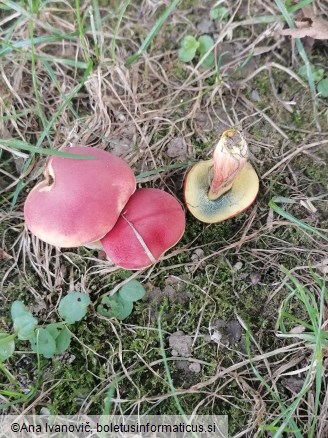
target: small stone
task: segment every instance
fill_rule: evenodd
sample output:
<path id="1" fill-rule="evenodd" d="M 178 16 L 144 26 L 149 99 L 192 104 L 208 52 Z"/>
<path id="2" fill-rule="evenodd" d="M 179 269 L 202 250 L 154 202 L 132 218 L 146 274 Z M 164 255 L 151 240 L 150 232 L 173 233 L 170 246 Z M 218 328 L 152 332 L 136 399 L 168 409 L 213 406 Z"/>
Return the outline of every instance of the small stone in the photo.
<path id="1" fill-rule="evenodd" d="M 238 271 L 241 269 L 242 269 L 243 265 L 243 263 L 239 261 L 239 262 L 236 263 L 233 267 L 233 271 L 237 272 Z"/>
<path id="2" fill-rule="evenodd" d="M 215 31 L 216 29 L 215 23 L 210 19 L 206 17 L 205 17 L 198 23 L 197 28 L 200 34 L 204 34 Z"/>
<path id="3" fill-rule="evenodd" d="M 255 285 L 259 283 L 261 279 L 261 276 L 259 272 L 252 272 L 250 276 L 251 281 L 252 285 Z"/>
<path id="4" fill-rule="evenodd" d="M 324 274 L 327 274 L 328 272 L 328 258 L 324 258 L 326 259 L 323 259 L 319 265 L 317 265 L 318 269 Z"/>
<path id="5" fill-rule="evenodd" d="M 197 248 L 194 252 L 191 257 L 192 261 L 197 262 L 202 259 L 204 255 L 204 251 L 200 248 Z"/>
<path id="6" fill-rule="evenodd" d="M 195 373 L 200 373 L 201 369 L 201 365 L 199 363 L 195 362 L 194 362 L 189 365 L 189 370 Z"/>
<path id="7" fill-rule="evenodd" d="M 190 357 L 191 355 L 192 338 L 190 336 L 186 335 L 181 331 L 178 331 L 174 333 L 169 337 L 169 344 L 172 350 L 172 355 L 177 356 L 186 357 Z"/>
<path id="8" fill-rule="evenodd" d="M 250 95 L 252 101 L 257 102 L 259 102 L 261 99 L 259 94 L 257 90 L 255 88 L 253 91 L 252 89 L 251 95 L 251 97 Z"/>
<path id="9" fill-rule="evenodd" d="M 123 156 L 128 154 L 133 147 L 134 145 L 129 138 L 124 138 L 120 139 L 116 139 L 111 141 L 112 148 L 112 152 L 116 155 L 119 156 Z"/>
<path id="10" fill-rule="evenodd" d="M 167 149 L 167 155 L 172 158 L 183 157 L 187 156 L 187 145 L 183 137 L 179 136 L 181 137 L 176 137 L 171 140 L 168 144 Z"/>
<path id="11" fill-rule="evenodd" d="M 215 330 L 212 333 L 211 331 L 210 339 L 214 342 L 218 344 L 220 344 L 222 338 L 222 334 L 219 331 Z"/>

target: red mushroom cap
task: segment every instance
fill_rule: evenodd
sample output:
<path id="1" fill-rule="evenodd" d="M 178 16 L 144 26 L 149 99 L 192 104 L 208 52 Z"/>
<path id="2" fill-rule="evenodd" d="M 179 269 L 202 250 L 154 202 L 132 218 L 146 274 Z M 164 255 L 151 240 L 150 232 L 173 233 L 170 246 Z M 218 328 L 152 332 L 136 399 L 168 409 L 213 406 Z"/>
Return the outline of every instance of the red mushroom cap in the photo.
<path id="1" fill-rule="evenodd" d="M 185 229 L 185 214 L 178 201 L 171 195 L 159 189 L 148 188 L 136 190 L 128 202 L 115 226 L 101 241 L 103 248 L 107 255 L 114 263 L 123 268 L 133 270 L 142 269 L 149 266 L 157 261 L 163 253 L 173 246 L 179 241 L 183 234 Z"/>
<path id="2" fill-rule="evenodd" d="M 112 154 L 97 148 L 80 146 L 62 149 L 66 152 L 96 157 L 91 160 L 69 158 L 53 156 L 46 162 L 45 179 L 35 186 L 28 195 L 24 208 L 25 221 L 30 231 L 42 240 L 50 244 L 61 247 L 75 247 L 99 240 L 114 226 L 120 214 L 136 187 L 136 182 L 133 172 L 125 161 Z"/>

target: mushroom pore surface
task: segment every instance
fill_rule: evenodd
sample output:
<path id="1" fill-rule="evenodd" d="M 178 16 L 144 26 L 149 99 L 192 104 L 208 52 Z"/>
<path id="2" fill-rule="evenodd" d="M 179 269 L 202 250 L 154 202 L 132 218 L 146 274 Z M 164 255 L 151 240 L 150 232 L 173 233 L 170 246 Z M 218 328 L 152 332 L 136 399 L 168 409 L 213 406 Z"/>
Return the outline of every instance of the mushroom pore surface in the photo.
<path id="1" fill-rule="evenodd" d="M 233 181 L 231 188 L 216 199 L 212 200 L 208 197 L 209 187 L 209 175 L 214 163 L 214 159 L 200 162 L 193 166 L 187 175 L 185 182 L 185 201 L 190 212 L 199 220 L 206 223 L 218 223 L 237 215 L 247 209 L 254 201 L 258 192 L 259 186 L 259 182 L 257 174 L 251 164 L 248 161 L 243 168 Z"/>

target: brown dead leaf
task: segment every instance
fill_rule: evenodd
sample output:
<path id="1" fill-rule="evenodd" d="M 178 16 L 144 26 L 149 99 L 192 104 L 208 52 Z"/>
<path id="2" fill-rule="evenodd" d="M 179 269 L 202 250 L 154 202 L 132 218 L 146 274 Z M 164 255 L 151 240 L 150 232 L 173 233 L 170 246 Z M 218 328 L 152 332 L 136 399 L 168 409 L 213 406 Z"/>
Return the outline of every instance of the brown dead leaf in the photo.
<path id="1" fill-rule="evenodd" d="M 316 16 L 312 9 L 312 8 L 307 7 L 302 10 L 303 14 L 303 18 L 299 21 L 295 21 L 296 28 L 287 29 L 281 30 L 281 35 L 290 36 L 293 38 L 302 38 L 309 37 L 315 39 L 324 40 L 328 39 L 328 22 L 320 17 Z"/>

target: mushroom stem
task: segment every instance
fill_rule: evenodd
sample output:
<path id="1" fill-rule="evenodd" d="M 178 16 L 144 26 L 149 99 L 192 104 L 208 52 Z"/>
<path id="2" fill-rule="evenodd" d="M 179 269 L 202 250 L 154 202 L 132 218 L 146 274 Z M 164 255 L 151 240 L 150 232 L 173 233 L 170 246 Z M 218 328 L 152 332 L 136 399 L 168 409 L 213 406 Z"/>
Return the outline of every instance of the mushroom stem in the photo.
<path id="1" fill-rule="evenodd" d="M 223 133 L 215 149 L 213 158 L 214 164 L 209 175 L 209 187 L 208 198 L 211 200 L 216 200 L 231 188 L 234 180 L 243 168 L 247 161 L 248 157 L 248 149 L 247 144 L 240 132 L 234 129 L 229 129 Z"/>

